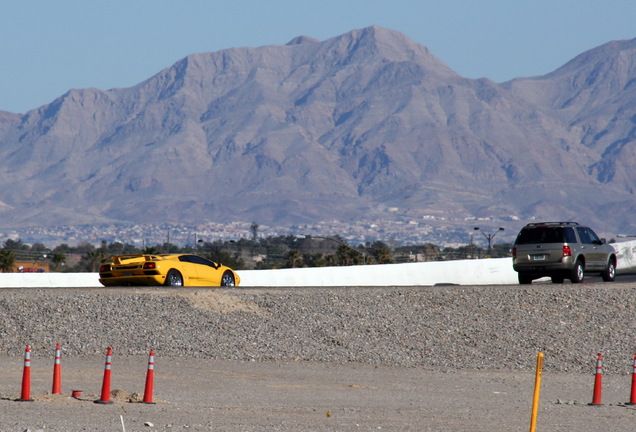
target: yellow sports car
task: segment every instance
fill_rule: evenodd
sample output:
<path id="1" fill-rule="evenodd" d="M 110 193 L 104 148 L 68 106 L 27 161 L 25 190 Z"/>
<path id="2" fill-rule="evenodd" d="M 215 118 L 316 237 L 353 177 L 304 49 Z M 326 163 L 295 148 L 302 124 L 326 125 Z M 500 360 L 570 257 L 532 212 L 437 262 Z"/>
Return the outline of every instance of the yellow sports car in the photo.
<path id="1" fill-rule="evenodd" d="M 229 267 L 211 261 L 196 255 L 188 254 L 144 254 L 115 256 L 102 260 L 99 272 L 99 282 L 105 286 L 114 286 L 137 285 L 146 286 L 155 285 L 178 286 L 238 286 L 240 282 L 239 276 Z"/>

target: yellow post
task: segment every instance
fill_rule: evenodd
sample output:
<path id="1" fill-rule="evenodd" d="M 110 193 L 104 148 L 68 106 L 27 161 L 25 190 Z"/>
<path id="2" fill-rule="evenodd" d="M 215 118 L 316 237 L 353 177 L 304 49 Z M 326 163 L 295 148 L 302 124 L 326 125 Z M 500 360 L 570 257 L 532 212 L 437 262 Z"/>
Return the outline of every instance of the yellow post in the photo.
<path id="1" fill-rule="evenodd" d="M 532 414 L 530 428 L 530 432 L 535 432 L 536 428 L 537 413 L 538 409 L 540 392 L 541 378 L 543 360 L 544 354 L 540 352 L 537 357 L 537 361 L 535 381 L 534 397 L 533 401 Z"/>

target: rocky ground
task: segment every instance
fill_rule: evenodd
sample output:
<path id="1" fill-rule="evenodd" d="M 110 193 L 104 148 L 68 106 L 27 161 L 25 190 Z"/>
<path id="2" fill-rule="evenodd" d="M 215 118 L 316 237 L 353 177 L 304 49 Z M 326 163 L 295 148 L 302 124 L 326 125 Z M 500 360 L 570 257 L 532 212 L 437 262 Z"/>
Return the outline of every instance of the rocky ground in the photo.
<path id="1" fill-rule="evenodd" d="M 285 430 L 418 430 L 441 431 L 480 430 L 528 430 L 537 352 L 544 352 L 544 392 L 539 419 L 551 425 L 538 430 L 632 430 L 636 411 L 624 403 L 629 400 L 633 356 L 636 349 L 634 326 L 636 289 L 627 283 L 574 285 L 402 287 L 397 288 L 167 289 L 0 289 L 0 405 L 0 431 L 117 430 L 141 430 L 212 430 L 235 431 Z M 157 404 L 150 405 L 135 403 L 143 389 L 147 356 L 151 347 L 156 351 Z M 100 394 L 105 351 L 113 346 L 113 405 L 105 407 L 91 402 Z M 26 344 L 32 346 L 33 402 L 14 402 L 20 395 L 22 360 Z M 597 353 L 603 353 L 606 385 L 604 407 L 587 407 L 592 397 L 594 364 Z M 64 395 L 49 395 L 55 343 L 63 344 Z M 69 398 L 71 386 L 84 389 L 82 399 Z"/>

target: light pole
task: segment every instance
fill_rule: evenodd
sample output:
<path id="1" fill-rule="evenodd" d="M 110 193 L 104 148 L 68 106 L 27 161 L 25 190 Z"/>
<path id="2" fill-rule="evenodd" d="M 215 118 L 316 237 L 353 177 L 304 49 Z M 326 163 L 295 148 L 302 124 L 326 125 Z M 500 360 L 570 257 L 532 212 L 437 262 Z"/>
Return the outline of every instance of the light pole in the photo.
<path id="1" fill-rule="evenodd" d="M 488 241 L 488 254 L 490 257 L 491 253 L 491 247 L 492 241 L 496 235 L 499 231 L 504 231 L 504 227 L 499 227 L 496 231 L 491 234 L 487 234 L 483 232 L 480 228 L 481 227 L 474 227 L 475 232 L 476 231 L 480 231 Z"/>
<path id="2" fill-rule="evenodd" d="M 199 243 L 203 244 L 204 242 L 204 240 L 200 238 L 197 238 L 197 233 L 194 233 L 194 246 L 195 252 L 198 248 L 199 246 Z"/>

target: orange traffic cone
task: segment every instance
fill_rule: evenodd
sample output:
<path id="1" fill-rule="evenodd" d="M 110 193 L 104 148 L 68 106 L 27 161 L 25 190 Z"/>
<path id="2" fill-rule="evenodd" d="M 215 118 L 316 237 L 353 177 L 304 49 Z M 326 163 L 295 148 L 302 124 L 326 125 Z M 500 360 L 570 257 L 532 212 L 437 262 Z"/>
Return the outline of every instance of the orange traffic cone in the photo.
<path id="1" fill-rule="evenodd" d="M 631 386 L 631 390 L 630 401 L 626 404 L 629 405 L 636 405 L 636 354 L 634 354 L 633 367 L 632 379 Z"/>
<path id="2" fill-rule="evenodd" d="M 54 366 L 53 375 L 52 394 L 62 394 L 61 389 L 61 347 L 60 342 L 56 344 Z"/>
<path id="3" fill-rule="evenodd" d="M 108 346 L 107 350 L 103 381 L 102 387 L 101 398 L 94 403 L 102 404 L 111 404 L 113 403 L 110 399 L 111 370 L 112 354 L 112 348 Z"/>
<path id="4" fill-rule="evenodd" d="M 602 397 L 602 377 L 603 373 L 602 360 L 602 354 L 598 353 L 596 365 L 595 381 L 593 395 L 593 400 L 590 405 L 594 406 L 598 406 L 602 405 L 601 401 Z"/>
<path id="5" fill-rule="evenodd" d="M 154 349 L 151 349 L 149 355 L 148 367 L 147 371 L 143 402 L 149 404 L 155 403 L 153 401 L 154 372 Z"/>
<path id="6" fill-rule="evenodd" d="M 24 360 L 23 376 L 22 380 L 21 395 L 20 399 L 17 401 L 33 401 L 30 396 L 31 378 L 31 369 L 30 362 L 31 348 L 28 344 L 25 349 Z"/>

